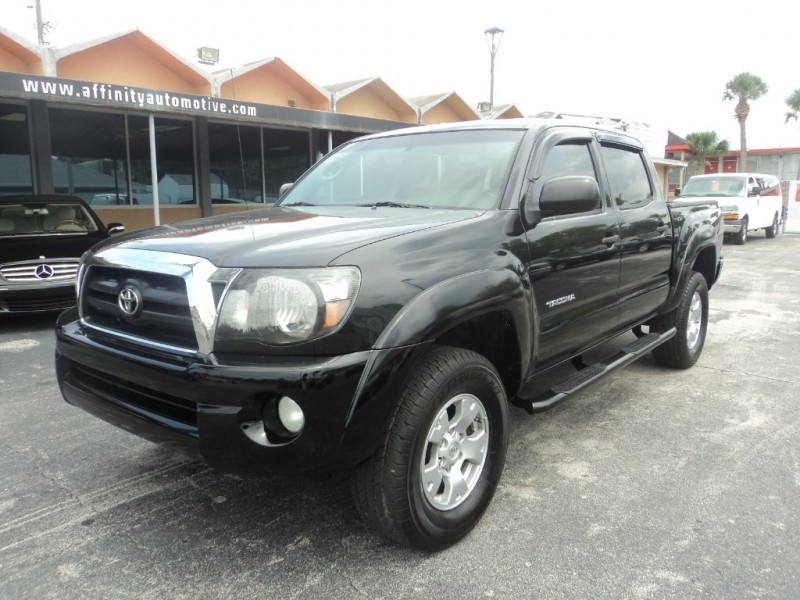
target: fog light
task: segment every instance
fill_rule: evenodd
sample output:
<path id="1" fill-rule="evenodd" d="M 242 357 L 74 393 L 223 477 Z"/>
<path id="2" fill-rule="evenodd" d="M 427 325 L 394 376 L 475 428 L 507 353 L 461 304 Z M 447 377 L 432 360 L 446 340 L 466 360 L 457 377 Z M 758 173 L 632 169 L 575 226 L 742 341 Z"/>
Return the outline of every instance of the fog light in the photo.
<path id="1" fill-rule="evenodd" d="M 290 434 L 296 434 L 300 432 L 304 425 L 304 415 L 302 409 L 295 401 L 288 397 L 284 396 L 278 401 L 278 416 L 281 424 Z"/>

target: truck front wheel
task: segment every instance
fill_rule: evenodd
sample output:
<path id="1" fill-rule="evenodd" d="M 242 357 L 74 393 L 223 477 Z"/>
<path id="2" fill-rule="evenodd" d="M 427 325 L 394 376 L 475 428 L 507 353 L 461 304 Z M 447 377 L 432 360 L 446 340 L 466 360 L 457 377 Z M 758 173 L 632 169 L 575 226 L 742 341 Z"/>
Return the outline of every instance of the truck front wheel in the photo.
<path id="1" fill-rule="evenodd" d="M 387 537 L 408 546 L 428 551 L 443 549 L 464 537 L 476 524 L 491 501 L 503 469 L 508 441 L 508 403 L 500 377 L 491 363 L 476 352 L 450 347 L 432 347 L 400 391 L 399 403 L 389 423 L 385 441 L 372 457 L 354 471 L 351 482 L 352 496 L 363 519 Z"/>
<path id="2" fill-rule="evenodd" d="M 735 244 L 739 245 L 743 245 L 746 243 L 748 232 L 748 221 L 747 217 L 744 217 L 741 223 L 740 230 L 734 234 L 734 240 Z"/>
<path id="3" fill-rule="evenodd" d="M 705 278 L 699 272 L 692 272 L 681 294 L 679 305 L 674 311 L 659 317 L 651 324 L 651 329 L 655 331 L 665 331 L 673 327 L 677 329 L 676 335 L 666 342 L 653 350 L 653 357 L 661 364 L 672 368 L 685 369 L 691 367 L 696 363 L 702 351 L 706 335 L 708 315 L 708 291 Z"/>

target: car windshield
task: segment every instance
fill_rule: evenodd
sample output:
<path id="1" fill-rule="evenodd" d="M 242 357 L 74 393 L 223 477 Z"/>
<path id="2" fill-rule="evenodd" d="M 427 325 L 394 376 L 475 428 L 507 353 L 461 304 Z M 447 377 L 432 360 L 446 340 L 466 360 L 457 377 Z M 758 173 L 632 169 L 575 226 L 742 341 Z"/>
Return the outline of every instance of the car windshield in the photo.
<path id="1" fill-rule="evenodd" d="M 745 183 L 743 178 L 727 177 L 729 178 L 714 178 L 690 179 L 681 192 L 680 197 L 733 197 L 744 196 Z"/>
<path id="2" fill-rule="evenodd" d="M 453 208 L 486 209 L 497 206 L 501 190 L 517 148 L 524 132 L 520 130 L 477 130 L 422 133 L 357 141 L 330 155 L 307 173 L 281 200 L 281 206 L 311 206 L 324 205 L 402 208 Z"/>
<path id="3" fill-rule="evenodd" d="M 18 204 L 6 204 L 0 205 L 0 235 L 53 234 L 71 234 L 93 232 L 98 230 L 97 225 L 92 217 L 80 203 L 20 203 Z"/>

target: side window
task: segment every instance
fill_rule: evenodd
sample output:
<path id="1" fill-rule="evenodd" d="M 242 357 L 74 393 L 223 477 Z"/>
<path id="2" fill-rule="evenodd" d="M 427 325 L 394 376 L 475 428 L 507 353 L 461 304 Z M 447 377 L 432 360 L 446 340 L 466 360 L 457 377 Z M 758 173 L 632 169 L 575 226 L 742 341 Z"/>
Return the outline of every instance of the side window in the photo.
<path id="1" fill-rule="evenodd" d="M 780 181 L 776 178 L 767 178 L 765 182 L 767 189 L 762 195 L 775 196 L 781 196 Z"/>
<path id="2" fill-rule="evenodd" d="M 567 176 L 588 176 L 596 179 L 596 174 L 589 148 L 587 143 L 572 143 L 566 142 L 555 146 L 549 150 L 544 162 L 540 179 L 542 183 L 554 177 Z"/>
<path id="3" fill-rule="evenodd" d="M 630 209 L 639 207 L 651 202 L 653 198 L 653 192 L 641 152 L 631 149 L 616 146 L 602 145 L 601 150 L 607 173 L 612 196 L 620 209 Z"/>

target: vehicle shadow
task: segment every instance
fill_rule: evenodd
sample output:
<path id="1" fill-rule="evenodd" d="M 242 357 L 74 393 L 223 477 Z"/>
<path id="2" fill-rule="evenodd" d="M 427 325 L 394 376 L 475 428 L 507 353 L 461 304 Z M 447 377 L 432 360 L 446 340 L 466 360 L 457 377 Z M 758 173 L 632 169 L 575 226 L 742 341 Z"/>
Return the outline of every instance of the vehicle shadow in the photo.
<path id="1" fill-rule="evenodd" d="M 41 331 L 49 329 L 54 329 L 59 312 L 46 312 L 44 313 L 18 314 L 14 313 L 0 313 L 0 331 L 6 333 L 22 332 Z"/>

